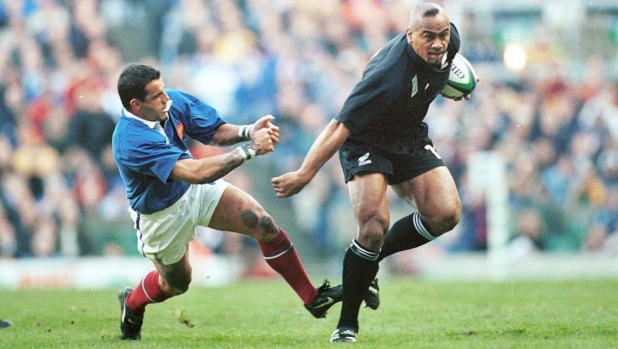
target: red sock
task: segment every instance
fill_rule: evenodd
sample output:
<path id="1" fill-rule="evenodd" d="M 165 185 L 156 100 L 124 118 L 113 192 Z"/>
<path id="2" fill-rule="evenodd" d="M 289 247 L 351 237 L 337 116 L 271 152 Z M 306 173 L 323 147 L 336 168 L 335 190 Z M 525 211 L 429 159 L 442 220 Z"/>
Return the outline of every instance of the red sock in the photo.
<path id="1" fill-rule="evenodd" d="M 126 300 L 127 306 L 133 310 L 138 314 L 144 313 L 146 305 L 148 304 L 161 302 L 168 298 L 160 289 L 158 282 L 159 273 L 156 270 L 149 273 L 144 277 L 139 285 L 128 295 Z"/>
<path id="2" fill-rule="evenodd" d="M 283 229 L 279 228 L 279 233 L 271 242 L 258 242 L 266 261 L 273 269 L 279 273 L 294 290 L 306 305 L 311 303 L 317 294 L 317 289 L 312 285 L 290 240 L 286 233 Z"/>

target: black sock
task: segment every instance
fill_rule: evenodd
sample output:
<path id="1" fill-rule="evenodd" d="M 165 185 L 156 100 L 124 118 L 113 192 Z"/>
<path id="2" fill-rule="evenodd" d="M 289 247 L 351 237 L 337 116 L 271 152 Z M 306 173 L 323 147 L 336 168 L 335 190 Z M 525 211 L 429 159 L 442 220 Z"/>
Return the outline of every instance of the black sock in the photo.
<path id="1" fill-rule="evenodd" d="M 359 328 L 358 317 L 361 304 L 368 291 L 369 285 L 376 275 L 378 270 L 378 252 L 372 252 L 362 247 L 355 239 L 347 251 L 344 258 L 342 283 L 343 287 L 343 296 L 340 319 L 337 327 L 353 327 L 357 332 Z"/>
<path id="2" fill-rule="evenodd" d="M 386 257 L 395 253 L 421 246 L 436 238 L 430 234 L 430 233 L 422 221 L 418 212 L 413 213 L 397 221 L 388 231 L 378 259 L 380 261 Z"/>

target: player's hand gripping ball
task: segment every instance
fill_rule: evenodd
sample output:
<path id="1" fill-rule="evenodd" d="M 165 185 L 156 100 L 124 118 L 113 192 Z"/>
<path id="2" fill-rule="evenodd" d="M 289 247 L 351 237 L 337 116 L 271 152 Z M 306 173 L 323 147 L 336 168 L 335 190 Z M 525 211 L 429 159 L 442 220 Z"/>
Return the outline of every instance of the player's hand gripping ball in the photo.
<path id="1" fill-rule="evenodd" d="M 456 99 L 469 95 L 472 93 L 476 86 L 477 80 L 477 76 L 472 66 L 468 60 L 460 54 L 458 52 L 454 58 L 451 65 L 451 69 L 446 86 L 442 89 L 441 94 L 446 97 Z"/>

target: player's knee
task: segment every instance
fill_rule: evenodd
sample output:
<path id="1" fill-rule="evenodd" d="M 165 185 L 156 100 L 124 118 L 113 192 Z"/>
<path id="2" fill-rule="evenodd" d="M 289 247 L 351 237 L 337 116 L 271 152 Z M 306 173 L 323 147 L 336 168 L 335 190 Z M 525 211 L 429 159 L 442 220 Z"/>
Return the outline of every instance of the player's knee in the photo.
<path id="1" fill-rule="evenodd" d="M 261 212 L 258 217 L 258 223 L 256 227 L 256 231 L 255 238 L 259 241 L 264 242 L 269 241 L 279 234 L 279 230 L 273 218 L 269 214 L 265 212 Z"/>
<path id="2" fill-rule="evenodd" d="M 458 199 L 453 201 L 448 212 L 444 218 L 445 224 L 447 227 L 448 231 L 454 229 L 459 222 L 461 218 L 462 210 L 462 206 L 461 201 Z"/>
<path id="3" fill-rule="evenodd" d="M 261 231 L 262 231 L 267 235 L 274 237 L 275 236 L 279 233 L 279 230 L 273 218 L 268 214 L 264 212 L 260 220 L 260 222 L 259 226 Z"/>
<path id="4" fill-rule="evenodd" d="M 442 229 L 441 230 L 440 235 L 448 232 L 454 229 L 457 225 L 458 224 L 460 215 L 448 215 L 443 217 L 442 218 L 441 225 Z"/>
<path id="5" fill-rule="evenodd" d="M 274 220 L 262 207 L 259 206 L 254 208 L 245 210 L 241 214 L 242 225 L 244 226 L 244 230 L 249 230 L 252 234 L 250 235 L 259 240 L 265 235 L 267 236 L 270 235 L 275 236 L 278 232 L 277 227 Z"/>
<path id="6" fill-rule="evenodd" d="M 446 205 L 442 206 L 438 215 L 437 215 L 431 230 L 432 234 L 438 236 L 448 232 L 452 230 L 456 227 L 460 220 L 461 216 L 461 205 L 460 201 L 456 201 Z"/>
<path id="7" fill-rule="evenodd" d="M 371 250 L 376 251 L 380 249 L 384 241 L 385 235 L 388 228 L 389 222 L 388 218 L 384 217 L 375 216 L 362 224 L 359 230 L 359 239 L 361 243 L 365 247 Z"/>

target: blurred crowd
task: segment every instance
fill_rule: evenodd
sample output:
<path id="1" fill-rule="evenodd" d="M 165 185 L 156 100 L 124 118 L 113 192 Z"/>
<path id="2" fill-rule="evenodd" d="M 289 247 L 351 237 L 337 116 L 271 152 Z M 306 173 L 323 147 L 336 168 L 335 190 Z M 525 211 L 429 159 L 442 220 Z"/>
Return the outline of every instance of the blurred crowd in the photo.
<path id="1" fill-rule="evenodd" d="M 116 80 L 122 67 L 129 62 L 145 62 L 161 68 L 166 86 L 191 92 L 216 108 L 227 121 L 238 124 L 250 123 L 263 115 L 272 113 L 281 129 L 281 142 L 274 153 L 233 171 L 227 180 L 269 200 L 264 205 L 297 240 L 322 255 L 338 253 L 352 238 L 355 228 L 337 157 L 333 157 L 304 191 L 291 199 L 277 200 L 271 192 L 269 178 L 298 167 L 316 136 L 337 112 L 358 80 L 369 57 L 390 38 L 404 30 L 413 1 L 359 0 L 336 1 L 214 0 L 0 0 L 0 232 L 0 258 L 136 254 L 135 234 L 127 212 L 128 202 L 110 151 L 111 136 L 122 107 L 116 93 Z M 575 78 L 569 72 L 574 62 L 540 34 L 525 45 L 530 57 L 525 70 L 504 74 L 501 49 L 493 43 L 482 18 L 464 14 L 452 17 L 462 33 L 462 53 L 473 63 L 482 79 L 470 101 L 454 102 L 438 97 L 427 117 L 434 143 L 456 179 L 464 206 L 463 218 L 456 230 L 435 242 L 446 253 L 486 250 L 487 246 L 487 192 L 472 184 L 470 160 L 480 152 L 494 152 L 504 159 L 508 189 L 509 250 L 516 255 L 536 251 L 618 253 L 618 78 L 608 72 L 616 57 L 579 57 L 581 74 Z M 238 254 L 252 247 L 240 238 L 206 229 L 199 234 L 203 247 L 215 253 Z M 392 196 L 393 215 L 409 213 L 409 209 Z M 218 150 L 193 144 L 194 156 L 207 156 Z M 538 32 L 548 32 L 540 22 Z M 441 1 L 448 11 L 450 2 Z"/>

